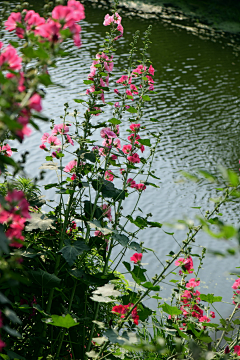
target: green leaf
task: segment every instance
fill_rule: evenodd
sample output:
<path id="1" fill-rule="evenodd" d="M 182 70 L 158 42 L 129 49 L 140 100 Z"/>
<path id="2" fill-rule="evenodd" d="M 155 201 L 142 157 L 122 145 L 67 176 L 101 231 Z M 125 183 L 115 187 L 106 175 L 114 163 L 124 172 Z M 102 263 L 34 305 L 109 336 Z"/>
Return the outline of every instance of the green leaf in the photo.
<path id="1" fill-rule="evenodd" d="M 142 248 L 140 246 L 137 242 L 134 241 L 132 242 L 128 245 L 128 248 L 133 250 L 139 253 L 143 252 L 142 251 Z"/>
<path id="2" fill-rule="evenodd" d="M 31 280 L 42 288 L 50 288 L 59 287 L 61 282 L 61 279 L 56 276 L 55 274 L 51 274 L 41 269 L 37 270 L 31 270 L 28 272 L 31 279 Z"/>
<path id="3" fill-rule="evenodd" d="M 49 74 L 42 74 L 38 76 L 38 78 L 40 82 L 41 83 L 47 87 L 48 86 L 52 84 L 51 78 Z"/>
<path id="4" fill-rule="evenodd" d="M 129 239 L 126 235 L 120 234 L 115 234 L 114 233 L 113 238 L 116 240 L 124 247 L 126 247 L 128 244 L 130 240 Z"/>
<path id="5" fill-rule="evenodd" d="M 109 340 L 112 343 L 124 344 L 125 342 L 116 331 L 112 329 L 108 329 L 104 334 Z"/>
<path id="6" fill-rule="evenodd" d="M 213 182 L 217 182 L 217 178 L 215 176 L 204 170 L 198 170 L 198 173 L 208 180 L 208 181 Z"/>
<path id="7" fill-rule="evenodd" d="M 151 282 L 147 282 L 140 285 L 146 288 L 151 290 L 152 291 L 160 291 L 160 287 L 159 285 L 155 285 L 155 287 Z"/>
<path id="8" fill-rule="evenodd" d="M 87 101 L 80 99 L 72 99 L 77 103 L 83 103 Z"/>
<path id="9" fill-rule="evenodd" d="M 20 333 L 14 329 L 11 328 L 7 325 L 6 325 L 2 327 L 9 335 L 20 338 L 22 337 Z"/>
<path id="10" fill-rule="evenodd" d="M 51 315 L 51 317 L 46 319 L 42 319 L 42 321 L 49 325 L 51 325 L 68 329 L 79 324 L 72 318 L 70 314 L 65 315 L 67 316 L 61 315 L 63 316 L 55 315 Z"/>
<path id="11" fill-rule="evenodd" d="M 163 311 L 172 316 L 173 315 L 178 315 L 182 314 L 182 311 L 178 309 L 178 308 L 174 306 L 170 306 L 169 304 L 165 303 L 162 305 L 161 306 L 163 310 Z"/>
<path id="12" fill-rule="evenodd" d="M 69 265 L 70 266 L 72 266 L 77 259 L 77 257 L 83 253 L 85 251 L 90 250 L 89 246 L 84 243 L 86 242 L 78 240 L 77 239 L 71 246 L 70 241 L 68 241 L 66 246 L 62 248 L 59 252 L 63 254 L 62 255 Z"/>
<path id="13" fill-rule="evenodd" d="M 22 322 L 19 317 L 18 317 L 14 311 L 8 308 L 7 307 L 4 311 L 4 315 L 11 321 L 14 323 L 22 324 Z"/>
<path id="14" fill-rule="evenodd" d="M 52 161 L 53 159 L 53 157 L 51 156 L 47 156 L 45 157 L 46 161 Z"/>
<path id="15" fill-rule="evenodd" d="M 126 217 L 130 222 L 134 224 L 138 227 L 142 229 L 148 226 L 148 221 L 145 219 L 139 216 L 136 216 L 138 217 L 134 220 L 131 215 L 127 215 Z"/>
<path id="16" fill-rule="evenodd" d="M 158 222 L 154 222 L 148 221 L 148 225 L 150 225 L 150 227 L 156 227 L 161 228 L 162 226 L 163 225 Z"/>
<path id="17" fill-rule="evenodd" d="M 53 187 L 55 187 L 59 185 L 58 183 L 50 183 L 52 184 L 45 185 L 44 188 L 45 190 L 49 189 Z"/>
<path id="18" fill-rule="evenodd" d="M 131 271 L 131 267 L 130 263 L 123 261 L 123 264 L 129 272 Z"/>
<path id="19" fill-rule="evenodd" d="M 149 139 L 138 139 L 138 142 L 143 145 L 151 147 L 151 144 Z"/>
<path id="20" fill-rule="evenodd" d="M 94 83 L 94 81 L 92 80 L 84 80 L 83 83 L 87 85 Z"/>
<path id="21" fill-rule="evenodd" d="M 133 113 L 137 113 L 137 109 L 135 109 L 135 108 L 130 106 L 128 109 L 126 109 L 128 112 Z"/>
<path id="22" fill-rule="evenodd" d="M 142 98 L 144 101 L 151 101 L 151 98 L 147 95 L 143 95 Z"/>
<path id="23" fill-rule="evenodd" d="M 113 118 L 107 121 L 115 125 L 123 123 L 121 121 L 115 118 Z"/>
<path id="24" fill-rule="evenodd" d="M 147 270 L 145 269 L 143 269 L 138 266 L 134 265 L 134 269 L 131 272 L 131 274 L 134 280 L 137 284 L 141 284 L 141 283 L 146 281 L 146 278 L 144 274 Z"/>
<path id="25" fill-rule="evenodd" d="M 154 118 L 153 118 L 148 119 L 152 122 L 159 122 L 159 120 Z"/>
<path id="26" fill-rule="evenodd" d="M 214 294 L 200 294 L 200 299 L 203 301 L 205 301 L 211 304 L 215 302 L 220 302 L 222 301 L 222 297 L 218 296 L 215 297 Z"/>

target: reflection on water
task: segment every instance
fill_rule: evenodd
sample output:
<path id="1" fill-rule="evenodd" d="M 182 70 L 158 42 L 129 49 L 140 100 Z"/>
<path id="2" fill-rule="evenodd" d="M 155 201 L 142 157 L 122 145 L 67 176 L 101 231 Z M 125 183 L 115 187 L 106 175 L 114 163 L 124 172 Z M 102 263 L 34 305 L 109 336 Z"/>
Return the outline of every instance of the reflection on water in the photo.
<path id="1" fill-rule="evenodd" d="M 202 206 L 203 212 L 210 207 L 208 200 L 215 192 L 210 185 L 203 181 L 198 184 L 183 181 L 178 170 L 193 171 L 197 168 L 215 171 L 216 165 L 220 163 L 237 171 L 240 156 L 239 137 L 239 123 L 240 119 L 239 102 L 240 79 L 239 75 L 240 63 L 238 55 L 239 39 L 228 36 L 219 39 L 209 36 L 197 36 L 183 28 L 176 27 L 174 23 L 157 20 L 144 20 L 137 18 L 124 18 L 123 23 L 125 31 L 124 37 L 119 41 L 115 58 L 115 65 L 112 83 L 122 74 L 127 65 L 127 52 L 134 32 L 139 28 L 142 34 L 151 22 L 153 27 L 149 57 L 156 69 L 155 88 L 158 93 L 153 95 L 153 101 L 146 108 L 143 122 L 153 131 L 163 131 L 162 141 L 158 147 L 158 155 L 154 163 L 156 174 L 161 178 L 160 189 L 147 189 L 139 205 L 147 213 L 153 213 L 153 220 L 161 222 L 173 222 L 186 216 L 192 218 L 200 211 L 190 208 L 194 206 Z M 87 89 L 83 82 L 89 72 L 90 62 L 98 50 L 105 31 L 102 22 L 106 11 L 86 5 L 86 18 L 82 25 L 82 34 L 83 46 L 79 50 L 68 46 L 74 55 L 70 58 L 61 59 L 58 63 L 58 69 L 50 70 L 56 83 L 63 84 L 65 88 L 52 87 L 48 89 L 44 105 L 44 113 L 60 122 L 59 117 L 63 111 L 63 105 L 67 99 L 74 109 L 77 105 L 71 100 Z M 232 279 L 225 285 L 228 270 L 233 270 L 237 263 L 237 258 L 221 259 L 209 256 L 206 261 L 205 268 L 200 271 L 200 276 L 208 284 L 200 286 L 203 293 L 211 292 L 223 296 L 224 300 L 230 301 Z M 142 232 L 138 241 L 145 241 L 145 246 L 155 249 L 159 258 L 163 260 L 169 251 L 178 249 L 177 241 L 159 229 Z M 44 160 L 44 154 L 39 151 L 41 134 L 35 132 L 19 147 L 22 152 L 26 148 L 31 151 L 27 164 L 28 175 L 38 175 L 38 168 Z M 231 246 L 226 242 L 212 240 L 204 234 L 197 237 L 196 253 L 200 253 L 199 245 L 223 250 Z M 222 210 L 228 220 L 237 223 L 238 204 L 226 204 Z M 147 267 L 152 276 L 162 268 L 160 264 L 155 268 L 149 265 L 156 262 L 153 253 L 144 254 L 144 262 L 150 263 Z M 185 232 L 175 231 L 176 240 L 183 241 Z M 157 118 L 159 123 L 149 126 L 149 117 Z M 52 172 L 46 174 L 45 182 L 52 182 Z M 49 130 L 48 124 L 41 124 L 42 133 Z M 132 204 L 125 203 L 126 214 Z M 79 106 L 79 112 L 84 110 Z M 129 251 L 127 257 L 133 254 Z M 100 117 L 95 121 L 101 121 Z M 124 137 L 125 131 L 121 131 Z"/>

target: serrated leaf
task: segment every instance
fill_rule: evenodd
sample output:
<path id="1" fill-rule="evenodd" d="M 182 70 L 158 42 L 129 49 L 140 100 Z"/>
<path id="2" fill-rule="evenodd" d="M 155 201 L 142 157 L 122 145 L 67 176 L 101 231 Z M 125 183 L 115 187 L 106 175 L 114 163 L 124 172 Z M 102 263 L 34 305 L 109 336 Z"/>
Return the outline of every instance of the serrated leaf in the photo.
<path id="1" fill-rule="evenodd" d="M 155 287 L 151 282 L 147 282 L 140 285 L 146 288 L 151 290 L 152 291 L 160 291 L 160 287 L 159 285 L 155 285 Z"/>
<path id="2" fill-rule="evenodd" d="M 123 246 L 126 247 L 128 244 L 130 240 L 129 239 L 126 235 L 122 234 L 114 234 L 113 237 L 116 240 Z"/>
<path id="3" fill-rule="evenodd" d="M 220 302 L 222 301 L 222 297 L 218 296 L 215 297 L 214 294 L 200 294 L 200 299 L 203 301 L 205 301 L 211 304 L 215 302 Z"/>
<path id="4" fill-rule="evenodd" d="M 70 242 L 59 251 L 70 266 L 72 266 L 77 259 L 77 257 L 83 253 L 85 251 L 90 250 L 89 246 L 85 244 L 85 242 L 80 240 L 76 240 L 73 244 L 70 244 Z"/>
<path id="5" fill-rule="evenodd" d="M 151 98 L 147 95 L 143 95 L 142 98 L 144 101 L 151 101 Z"/>
<path id="6" fill-rule="evenodd" d="M 143 269 L 138 266 L 134 265 L 134 269 L 131 272 L 131 274 L 134 280 L 137 284 L 141 284 L 141 283 L 146 281 L 146 278 L 144 274 L 146 271 L 146 269 Z"/>
<path id="7" fill-rule="evenodd" d="M 52 224 L 56 221 L 56 219 L 48 218 L 46 215 L 37 213 L 31 213 L 31 219 L 28 219 L 28 224 L 25 228 L 25 231 L 31 231 L 37 229 L 41 231 L 45 231 L 51 228 L 55 228 L 56 227 Z"/>
<path id="8" fill-rule="evenodd" d="M 130 106 L 128 109 L 126 109 L 128 112 L 133 113 L 137 113 L 137 109 L 135 109 L 135 108 Z"/>
<path id="9" fill-rule="evenodd" d="M 151 144 L 149 139 L 138 139 L 138 142 L 143 145 L 151 147 Z"/>
<path id="10" fill-rule="evenodd" d="M 169 304 L 165 303 L 162 305 L 161 306 L 163 310 L 163 311 L 172 316 L 173 315 L 178 315 L 182 314 L 182 311 L 178 309 L 178 308 L 174 306 L 170 306 Z"/>
<path id="11" fill-rule="evenodd" d="M 113 118 L 107 121 L 115 125 L 123 123 L 121 121 L 115 118 Z"/>
<path id="12" fill-rule="evenodd" d="M 69 313 L 65 316 L 53 315 L 52 316 L 46 319 L 42 319 L 42 321 L 49 325 L 51 325 L 68 329 L 79 324 L 79 323 L 74 320 Z"/>

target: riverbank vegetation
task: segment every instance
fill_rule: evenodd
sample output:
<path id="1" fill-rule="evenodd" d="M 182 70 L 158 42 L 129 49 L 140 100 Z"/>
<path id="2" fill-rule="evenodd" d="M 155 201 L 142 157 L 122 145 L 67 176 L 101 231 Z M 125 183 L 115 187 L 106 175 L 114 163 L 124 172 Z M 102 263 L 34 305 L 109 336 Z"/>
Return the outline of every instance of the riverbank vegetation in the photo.
<path id="1" fill-rule="evenodd" d="M 124 34 L 124 21 L 119 14 L 116 2 L 111 14 L 106 14 L 102 24 L 107 28 L 106 36 L 92 62 L 88 77 L 84 81 L 87 93 L 74 99 L 76 107 L 71 110 L 66 98 L 61 119 L 51 119 L 48 132 L 39 137 L 39 154 L 43 161 L 40 174 L 31 180 L 24 177 L 24 167 L 28 148 L 21 161 L 16 162 L 13 155 L 17 150 L 8 144 L 10 138 L 22 143 L 31 133 L 30 125 L 39 131 L 39 121 L 49 121 L 42 114 L 42 101 L 49 86 L 58 86 L 51 77 L 51 69 L 58 66 L 57 59 L 72 55 L 65 50 L 65 41 L 72 41 L 76 47 L 81 48 L 81 21 L 85 16 L 83 5 L 79 1 L 69 0 L 65 5 L 45 6 L 46 19 L 28 8 L 26 3 L 10 14 L 6 12 L 5 31 L 15 34 L 14 40 L 0 42 L 1 90 L 1 146 L 0 163 L 1 167 L 0 246 L 1 253 L 0 268 L 1 272 L 0 355 L 2 359 L 157 359 L 207 359 L 238 358 L 240 354 L 239 325 L 240 282 L 237 270 L 232 288 L 227 289 L 232 310 L 228 319 L 224 319 L 219 312 L 218 305 L 223 299 L 215 293 L 199 293 L 199 272 L 205 260 L 206 248 L 193 249 L 197 234 L 202 230 L 216 239 L 234 239 L 238 252 L 239 240 L 239 229 L 222 221 L 221 205 L 239 198 L 239 175 L 221 167 L 219 177 L 202 170 L 196 174 L 182 173 L 190 180 L 198 182 L 204 176 L 219 192 L 218 198 L 213 199 L 214 206 L 193 220 L 181 220 L 175 225 L 186 229 L 186 235 L 178 245 L 178 252 L 171 251 L 159 260 L 154 250 L 137 240 L 141 230 L 146 232 L 151 228 L 162 229 L 163 224 L 152 220 L 153 214 L 147 214 L 139 206 L 139 200 L 151 187 L 159 188 L 159 179 L 152 168 L 157 146 L 163 134 L 151 130 L 151 124 L 159 122 L 144 111 L 146 104 L 151 104 L 151 97 L 154 92 L 154 65 L 148 57 L 148 49 L 151 39 L 151 26 L 147 30 L 141 40 L 136 30 L 129 50 L 128 67 L 115 83 L 110 79 L 114 71 L 115 52 L 119 40 Z M 151 278 L 148 274 L 144 258 L 152 251 L 161 270 Z M 43 198 L 39 180 L 44 180 L 46 172 L 52 172 L 52 182 L 45 182 L 44 189 L 50 191 L 48 202 Z M 167 281 L 173 286 L 170 303 L 161 298 L 161 287 Z M 150 309 L 146 304 L 146 299 L 156 299 L 157 309 Z M 131 200 L 131 212 L 126 213 L 124 203 Z M 117 271 L 120 263 L 126 268 L 124 274 Z M 115 101 L 108 101 L 109 92 L 115 96 Z M 143 125 L 142 120 L 147 116 L 150 125 Z M 127 136 L 123 135 L 123 127 L 127 128 Z M 132 253 L 129 258 L 125 255 L 129 249 Z M 174 238 L 174 233 L 164 232 Z"/>

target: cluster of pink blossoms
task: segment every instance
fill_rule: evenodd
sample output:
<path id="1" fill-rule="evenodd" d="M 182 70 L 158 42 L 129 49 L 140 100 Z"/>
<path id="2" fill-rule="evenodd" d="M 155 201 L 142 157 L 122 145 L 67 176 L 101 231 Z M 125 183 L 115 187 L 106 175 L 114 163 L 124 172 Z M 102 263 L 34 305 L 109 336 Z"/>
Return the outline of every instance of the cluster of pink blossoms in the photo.
<path id="1" fill-rule="evenodd" d="M 56 124 L 58 125 L 54 125 L 54 127 L 51 133 L 51 135 L 48 133 L 44 133 L 41 139 L 42 143 L 39 147 L 44 150 L 48 150 L 45 144 L 49 144 L 51 149 L 52 148 L 56 148 L 57 152 L 54 151 L 53 150 L 52 155 L 53 157 L 57 157 L 57 153 L 59 153 L 61 150 L 60 146 L 62 145 L 60 140 L 56 137 L 59 135 L 64 135 L 66 145 L 68 143 L 74 146 L 74 142 L 69 134 L 67 134 L 69 131 L 69 124 L 68 126 L 64 124 Z"/>
<path id="2" fill-rule="evenodd" d="M 188 258 L 179 258 L 179 259 L 175 261 L 175 266 L 180 266 L 182 267 L 185 272 L 186 270 L 189 274 L 192 273 L 193 273 L 193 261 L 191 257 L 191 256 L 186 257 Z M 181 276 L 182 272 L 182 271 L 180 270 L 179 272 Z"/>
<path id="3" fill-rule="evenodd" d="M 239 291 L 240 287 L 240 278 L 239 278 L 238 279 L 237 278 L 232 286 L 232 287 L 235 291 L 234 290 L 233 300 L 233 304 L 237 305 L 236 304 L 236 302 L 234 300 L 235 297 L 240 294 L 240 289 Z M 238 308 L 240 308 L 240 304 L 239 303 Z"/>
<path id="4" fill-rule="evenodd" d="M 121 318 L 124 318 L 126 313 L 135 305 L 131 303 L 127 304 L 129 305 L 117 305 L 112 308 L 112 312 L 115 313 L 121 314 Z M 137 313 L 137 307 L 135 307 L 132 311 L 131 315 L 134 322 L 134 324 L 138 325 L 139 315 Z"/>
<path id="5" fill-rule="evenodd" d="M 23 128 L 16 130 L 16 135 L 21 139 L 31 134 L 31 129 L 27 126 L 31 117 L 31 110 L 34 110 L 38 112 L 42 111 L 41 97 L 38 93 L 34 93 L 30 98 L 25 108 L 19 108 L 20 104 L 14 104 L 19 114 L 17 121 Z M 22 66 L 22 58 L 18 56 L 16 49 L 13 46 L 9 45 L 2 50 L 0 57 L 0 66 L 1 70 L 7 70 L 5 71 L 12 70 L 21 70 Z M 19 73 L 13 74 L 11 72 L 6 74 L 6 78 L 12 81 L 13 84 L 16 85 L 16 92 L 23 92 L 25 89 L 25 80 L 23 72 L 20 71 Z M 4 43 L 0 42 L 0 49 L 3 48 L 3 44 Z M 3 88 L 4 91 L 4 85 Z"/>
<path id="6" fill-rule="evenodd" d="M 130 256 L 130 261 L 132 261 L 136 264 L 140 264 L 143 254 L 141 253 L 135 253 L 131 258 Z"/>
<path id="7" fill-rule="evenodd" d="M 115 42 L 117 40 L 123 36 L 123 32 L 124 30 L 122 25 L 121 24 L 121 20 L 122 20 L 121 16 L 117 13 L 116 13 L 111 16 L 108 14 L 106 14 L 104 20 L 103 25 L 106 26 L 110 25 L 111 24 L 116 24 L 117 26 L 117 28 L 116 28 L 120 33 L 121 34 L 114 38 Z"/>
<path id="8" fill-rule="evenodd" d="M 22 234 L 22 230 L 24 229 L 25 225 L 26 219 L 30 218 L 29 211 L 29 205 L 27 201 L 24 196 L 23 191 L 13 190 L 8 192 L 8 193 L 5 197 L 6 205 L 0 205 L 0 223 L 6 225 L 7 229 L 5 234 L 10 241 L 10 246 L 19 248 L 23 246 L 22 245 L 24 238 Z"/>
<path id="9" fill-rule="evenodd" d="M 52 12 L 52 17 L 46 20 L 32 10 L 29 11 L 25 10 L 21 13 L 20 12 L 11 14 L 8 19 L 5 23 L 5 26 L 8 31 L 15 31 L 17 36 L 20 38 L 24 38 L 24 36 L 30 33 L 34 33 L 34 35 L 40 37 L 40 41 L 48 41 L 54 44 L 59 43 L 63 40 L 62 39 L 60 31 L 68 28 L 73 36 L 74 44 L 79 47 L 81 46 L 81 40 L 80 38 L 81 26 L 76 23 L 85 18 L 84 9 L 83 5 L 75 0 L 68 0 L 67 6 L 59 5 L 54 8 Z"/>
<path id="10" fill-rule="evenodd" d="M 131 76 L 123 75 L 116 81 L 116 83 L 121 84 L 125 86 L 129 85 L 129 89 L 126 90 L 126 95 L 129 96 L 132 101 L 134 100 L 134 95 L 138 95 L 139 93 L 138 89 L 136 85 L 132 84 L 133 77 L 138 77 L 138 76 L 143 74 L 146 79 L 145 81 L 147 82 L 149 87 L 148 88 L 149 92 L 154 90 L 154 81 L 151 76 L 152 74 L 154 77 L 154 71 L 155 71 L 151 64 L 147 70 L 147 66 L 140 65 L 135 69 L 133 70 Z M 119 91 L 115 88 L 114 91 L 117 95 L 120 95 Z M 140 89 L 143 85 L 139 85 Z"/>

